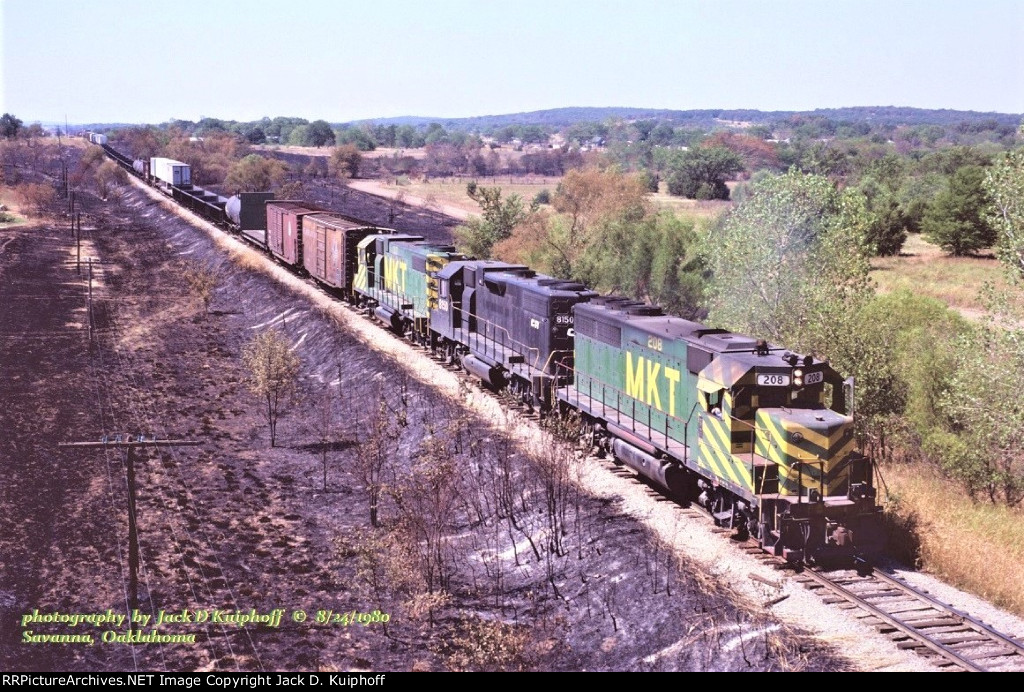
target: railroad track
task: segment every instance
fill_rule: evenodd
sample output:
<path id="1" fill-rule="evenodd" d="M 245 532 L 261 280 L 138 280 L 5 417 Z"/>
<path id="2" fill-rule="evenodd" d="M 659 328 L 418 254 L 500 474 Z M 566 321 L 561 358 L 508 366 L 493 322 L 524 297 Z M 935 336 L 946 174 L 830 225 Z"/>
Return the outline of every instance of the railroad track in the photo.
<path id="1" fill-rule="evenodd" d="M 939 668 L 952 671 L 991 672 L 1024 672 L 1024 644 L 1020 639 L 1000 632 L 978 619 L 939 600 L 904 581 L 877 569 L 866 571 L 844 570 L 828 571 L 806 568 L 792 574 L 792 579 L 819 595 L 825 603 L 849 610 L 859 609 L 864 622 L 890 638 L 899 649 L 912 650 Z M 632 472 L 609 459 L 591 456 L 588 461 L 598 463 L 616 475 L 633 479 L 645 486 L 649 497 L 660 502 L 672 502 Z M 736 541 L 736 547 L 762 562 L 771 563 L 779 570 L 793 570 L 793 565 L 762 550 L 756 540 Z M 697 505 L 676 506 L 685 517 L 710 519 L 710 515 Z M 715 533 L 732 534 L 731 529 L 711 528 Z"/>
<path id="2" fill-rule="evenodd" d="M 975 672 L 995 671 L 1002 672 L 1024 672 L 1024 645 L 1017 639 L 999 632 L 977 619 L 942 602 L 897 578 L 876 570 L 863 574 L 848 570 L 827 573 L 816 570 L 806 570 L 793 577 L 807 588 L 823 592 L 823 599 L 840 607 L 860 609 L 866 621 L 895 642 L 898 648 L 914 650 L 941 668 Z"/>

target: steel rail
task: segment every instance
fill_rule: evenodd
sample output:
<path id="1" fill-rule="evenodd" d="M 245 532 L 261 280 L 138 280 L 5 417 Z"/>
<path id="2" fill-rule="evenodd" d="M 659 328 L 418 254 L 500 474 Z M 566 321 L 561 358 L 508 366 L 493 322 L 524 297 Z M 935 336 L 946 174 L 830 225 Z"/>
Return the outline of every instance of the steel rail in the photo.
<path id="1" fill-rule="evenodd" d="M 970 672 L 985 672 L 986 669 L 952 651 L 947 647 L 934 641 L 912 626 L 901 621 L 873 605 L 853 592 L 836 583 L 822 574 L 814 570 L 805 570 L 801 574 L 809 577 L 832 592 L 868 612 L 875 617 L 910 637 L 935 653 Z M 922 596 L 917 591 L 906 585 L 902 585 L 904 590 L 908 590 L 916 597 Z M 949 611 L 949 607 L 941 603 L 938 610 Z"/>
<path id="2" fill-rule="evenodd" d="M 953 613 L 964 623 L 980 631 L 998 642 L 1011 648 L 1017 655 L 1024 656 L 1024 645 L 1002 633 L 998 632 L 982 621 L 972 616 L 919 591 L 897 578 L 883 572 L 876 570 L 871 575 L 882 581 L 898 588 L 928 603 L 937 609 Z"/>

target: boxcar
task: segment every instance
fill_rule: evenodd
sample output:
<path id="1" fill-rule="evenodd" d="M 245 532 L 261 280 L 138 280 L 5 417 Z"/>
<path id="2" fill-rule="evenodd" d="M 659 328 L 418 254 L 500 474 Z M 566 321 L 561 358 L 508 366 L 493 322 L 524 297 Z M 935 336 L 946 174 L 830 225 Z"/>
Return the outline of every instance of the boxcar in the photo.
<path id="1" fill-rule="evenodd" d="M 358 243 L 367 236 L 394 233 L 388 229 L 381 229 L 336 213 L 325 212 L 309 214 L 303 217 L 302 230 L 303 263 L 306 270 L 316 281 L 339 292 L 348 302 L 354 302 L 355 296 L 352 290 L 358 262 Z"/>
<path id="2" fill-rule="evenodd" d="M 274 200 L 266 202 L 267 232 L 267 248 L 270 253 L 291 267 L 301 270 L 303 261 L 302 242 L 302 227 L 303 219 L 306 215 L 324 211 L 308 203 L 291 200 Z"/>

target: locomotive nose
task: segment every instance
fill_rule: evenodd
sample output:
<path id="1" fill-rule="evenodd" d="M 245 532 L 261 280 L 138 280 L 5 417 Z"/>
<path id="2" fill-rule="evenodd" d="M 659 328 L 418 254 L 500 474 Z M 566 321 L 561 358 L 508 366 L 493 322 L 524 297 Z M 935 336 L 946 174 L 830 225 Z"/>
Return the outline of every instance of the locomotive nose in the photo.
<path id="1" fill-rule="evenodd" d="M 824 408 L 809 409 L 765 408 L 758 411 L 755 440 L 757 453 L 777 465 L 780 479 L 780 493 L 790 495 L 805 495 L 812 491 L 818 497 L 846 494 L 849 486 L 840 473 L 854 447 L 853 418 Z"/>

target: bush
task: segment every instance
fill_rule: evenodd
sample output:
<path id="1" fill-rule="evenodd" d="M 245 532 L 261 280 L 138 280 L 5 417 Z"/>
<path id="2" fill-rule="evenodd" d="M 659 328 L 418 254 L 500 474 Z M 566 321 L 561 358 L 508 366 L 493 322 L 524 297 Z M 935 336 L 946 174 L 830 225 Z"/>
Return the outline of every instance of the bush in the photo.
<path id="1" fill-rule="evenodd" d="M 983 186 L 986 171 L 978 166 L 964 166 L 956 171 L 949 182 L 948 188 L 940 194 L 928 208 L 922 222 L 922 230 L 930 240 L 955 256 L 970 254 L 993 245 L 997 239 L 996 234 L 987 217 L 990 202 Z"/>
<path id="2" fill-rule="evenodd" d="M 56 199 L 56 195 L 55 191 L 51 185 L 39 183 L 24 183 L 16 187 L 16 193 L 24 209 L 29 209 L 33 210 L 38 214 L 44 214 L 51 209 L 54 204 Z"/>

